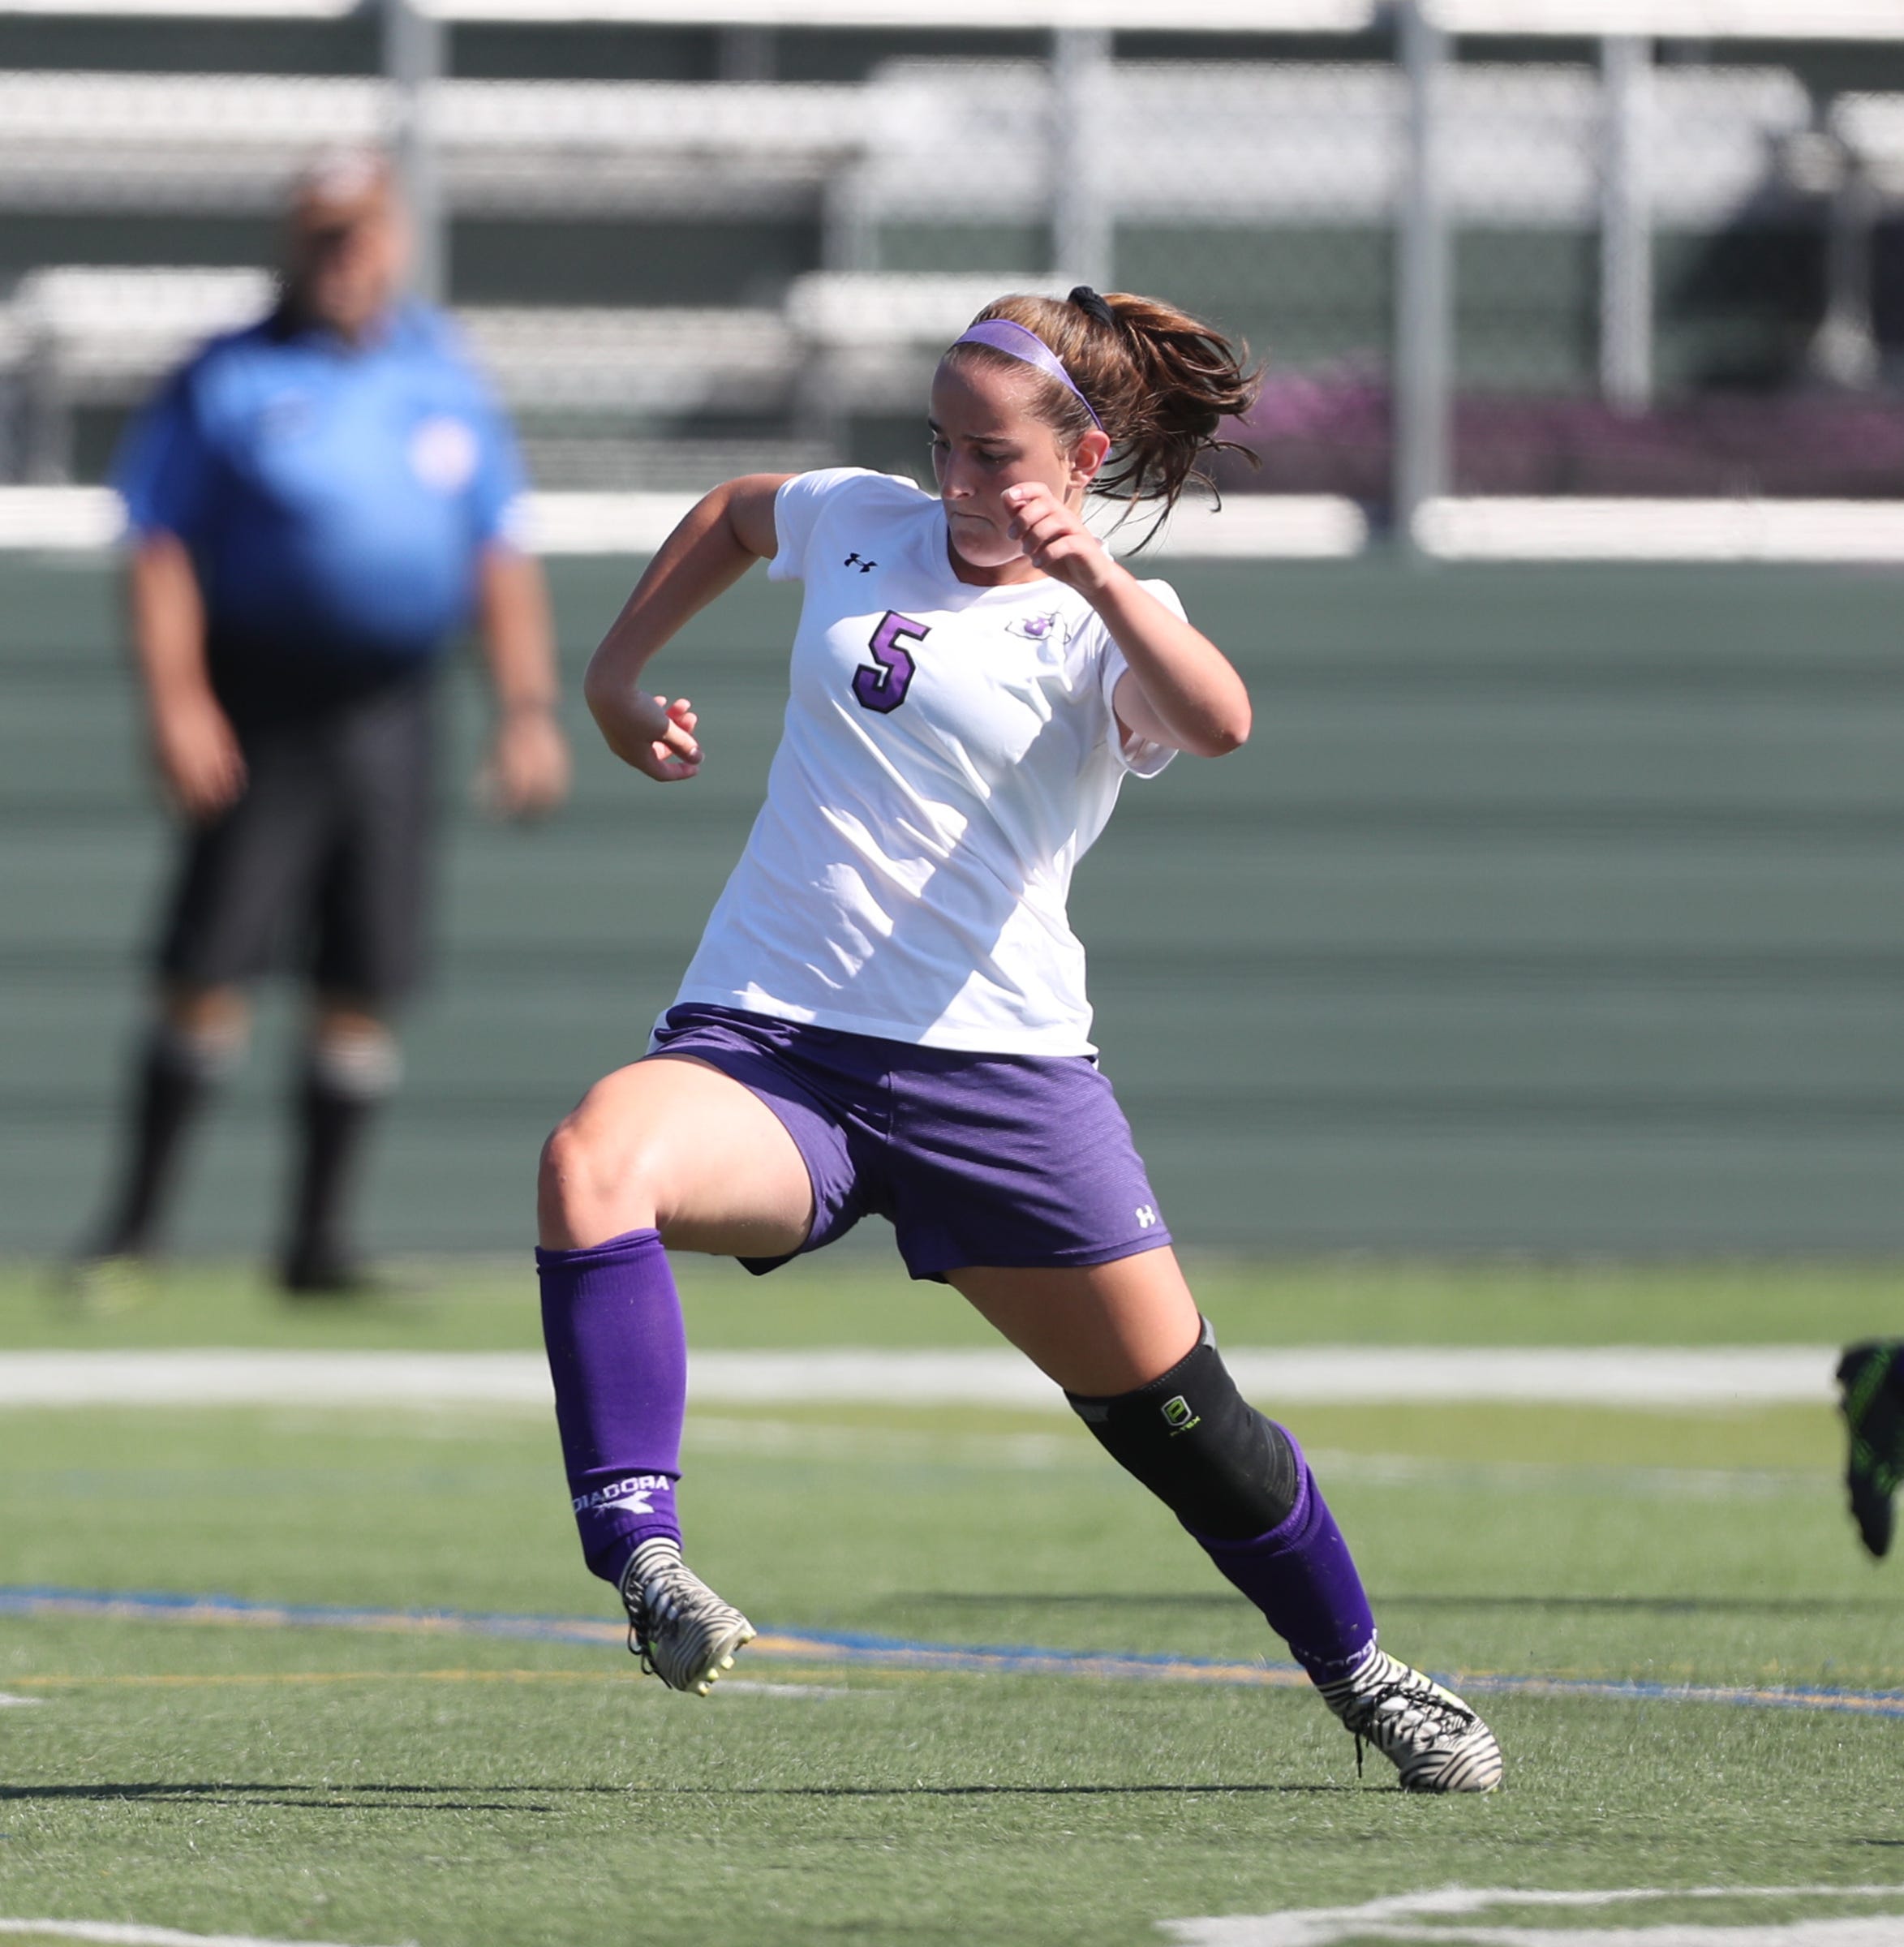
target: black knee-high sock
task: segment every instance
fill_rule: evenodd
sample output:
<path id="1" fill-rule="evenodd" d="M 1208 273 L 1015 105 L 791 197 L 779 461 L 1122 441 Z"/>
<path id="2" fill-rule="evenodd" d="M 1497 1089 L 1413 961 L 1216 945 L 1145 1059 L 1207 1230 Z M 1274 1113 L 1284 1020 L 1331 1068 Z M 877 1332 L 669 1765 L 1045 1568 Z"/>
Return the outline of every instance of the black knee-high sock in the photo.
<path id="1" fill-rule="evenodd" d="M 298 1092 L 299 1154 L 284 1269 L 286 1283 L 294 1288 L 319 1290 L 346 1286 L 353 1280 L 354 1253 L 347 1241 L 346 1214 L 356 1183 L 359 1163 L 377 1110 L 394 1082 L 397 1056 L 388 1043 L 341 1059 L 313 1049 Z"/>
<path id="2" fill-rule="evenodd" d="M 125 1144 L 118 1186 L 106 1218 L 88 1252 L 101 1256 L 143 1253 L 151 1248 L 174 1182 L 184 1140 L 227 1068 L 233 1048 L 212 1042 L 195 1040 L 162 1025 L 154 1028 L 140 1056 L 125 1131 Z"/>

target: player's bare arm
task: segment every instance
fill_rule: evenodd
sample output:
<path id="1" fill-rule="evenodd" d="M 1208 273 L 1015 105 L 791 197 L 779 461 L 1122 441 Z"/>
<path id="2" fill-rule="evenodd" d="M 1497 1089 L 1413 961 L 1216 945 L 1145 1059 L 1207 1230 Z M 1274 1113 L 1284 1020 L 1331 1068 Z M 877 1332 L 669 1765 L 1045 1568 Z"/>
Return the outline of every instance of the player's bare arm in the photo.
<path id="1" fill-rule="evenodd" d="M 207 666 L 204 602 L 185 544 L 171 534 L 155 531 L 140 539 L 131 560 L 129 593 L 133 651 L 143 689 L 153 751 L 163 790 L 185 818 L 194 823 L 209 822 L 235 802 L 246 789 L 247 770 L 234 729 L 213 692 Z"/>
<path id="2" fill-rule="evenodd" d="M 591 658 L 582 686 L 586 701 L 610 750 L 630 766 L 659 782 L 681 781 L 696 776 L 703 758 L 690 701 L 651 694 L 641 686 L 646 664 L 691 617 L 740 579 L 757 561 L 771 558 L 776 550 L 774 497 L 787 475 L 754 475 L 727 482 L 703 497 L 664 543 Z"/>
<path id="3" fill-rule="evenodd" d="M 1012 486 L 1002 496 L 1014 514 L 1012 531 L 1037 569 L 1084 595 L 1102 619 L 1130 666 L 1117 686 L 1115 708 L 1125 732 L 1197 756 L 1216 757 L 1234 751 L 1246 741 L 1252 724 L 1248 692 L 1236 669 L 1208 638 L 1158 601 L 1086 527 L 1080 514 L 1040 482 Z"/>

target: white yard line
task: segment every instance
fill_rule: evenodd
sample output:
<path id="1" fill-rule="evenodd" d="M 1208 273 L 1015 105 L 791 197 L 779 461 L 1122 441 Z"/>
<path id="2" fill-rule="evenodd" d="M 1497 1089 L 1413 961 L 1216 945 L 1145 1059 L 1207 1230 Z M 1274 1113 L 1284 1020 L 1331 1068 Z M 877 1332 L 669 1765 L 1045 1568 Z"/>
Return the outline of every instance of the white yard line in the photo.
<path id="1" fill-rule="evenodd" d="M 1664 1408 L 1829 1403 L 1835 1348 L 1815 1346 L 1717 1346 L 1703 1347 L 1309 1347 L 1282 1351 L 1230 1347 L 1226 1356 L 1244 1392 L 1267 1403 L 1429 1404 L 1483 1402 Z M 202 1347 L 196 1350 L 0 1352 L 0 1407 L 213 1407 L 490 1406 L 545 1409 L 552 1395 L 541 1356 L 526 1352 L 300 1352 Z M 690 1360 L 690 1395 L 698 1406 L 792 1403 L 986 1407 L 1021 1411 L 1064 1411 L 1060 1391 L 1013 1352 L 1003 1350 L 706 1352 Z"/>
<path id="2" fill-rule="evenodd" d="M 0 1917 L 0 1934 L 61 1938 L 109 1944 L 109 1947 L 338 1947 L 338 1944 L 307 1941 L 286 1941 L 248 1936 L 208 1935 L 165 1928 L 127 1923 L 75 1921 Z"/>
<path id="3" fill-rule="evenodd" d="M 525 1353 L 310 1352 L 216 1347 L 117 1352 L 0 1352 L 0 1406 L 294 1407 L 473 1404 L 544 1408 L 552 1398 L 546 1364 L 539 1356 Z"/>
<path id="4" fill-rule="evenodd" d="M 1238 1349 L 1227 1356 L 1239 1385 L 1247 1394 L 1288 1401 L 1430 1405 L 1449 1401 L 1678 1408 L 1830 1402 L 1837 1349 L 1830 1347 L 1722 1345 L 1708 1347 L 1313 1347 L 1279 1352 Z"/>
<path id="5" fill-rule="evenodd" d="M 1830 1906 L 1876 1899 L 1894 1907 L 1901 1889 L 1879 1886 L 1608 1889 L 1604 1891 L 1484 1890 L 1455 1886 L 1420 1894 L 1382 1897 L 1356 1906 L 1285 1910 L 1276 1914 L 1164 1920 L 1158 1928 L 1180 1947 L 1333 1947 L 1347 1942 L 1442 1943 L 1443 1947 L 1895 1947 L 1904 1917 L 1894 1910 L 1879 1914 L 1829 1914 L 1781 1920 L 1685 1922 L 1654 1919 L 1643 1911 L 1647 1903 L 1803 1900 Z M 1491 1917 L 1551 1909 L 1588 1912 L 1636 1906 L 1643 1910 L 1611 1928 L 1499 1923 Z"/>
<path id="6" fill-rule="evenodd" d="M 811 1700 L 824 1700 L 850 1696 L 852 1692 L 845 1687 L 779 1683 L 722 1677 L 710 1694 L 718 1697 L 730 1697 L 737 1695 L 783 1696 Z"/>

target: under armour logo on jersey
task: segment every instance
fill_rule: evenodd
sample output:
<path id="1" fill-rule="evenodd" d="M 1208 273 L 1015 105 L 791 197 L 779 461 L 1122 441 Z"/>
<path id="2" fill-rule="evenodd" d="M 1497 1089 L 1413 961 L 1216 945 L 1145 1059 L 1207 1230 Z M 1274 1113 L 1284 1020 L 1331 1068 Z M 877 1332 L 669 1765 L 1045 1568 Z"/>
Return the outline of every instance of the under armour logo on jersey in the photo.
<path id="1" fill-rule="evenodd" d="M 1145 1230 L 1156 1226 L 1160 1220 L 1154 1206 L 1146 1204 L 1137 1207 L 1134 1214 L 1140 1227 Z"/>
<path id="2" fill-rule="evenodd" d="M 876 561 L 868 559 L 863 559 L 855 552 L 849 554 L 843 562 L 842 566 L 857 566 L 862 574 L 870 572 L 877 566 Z"/>

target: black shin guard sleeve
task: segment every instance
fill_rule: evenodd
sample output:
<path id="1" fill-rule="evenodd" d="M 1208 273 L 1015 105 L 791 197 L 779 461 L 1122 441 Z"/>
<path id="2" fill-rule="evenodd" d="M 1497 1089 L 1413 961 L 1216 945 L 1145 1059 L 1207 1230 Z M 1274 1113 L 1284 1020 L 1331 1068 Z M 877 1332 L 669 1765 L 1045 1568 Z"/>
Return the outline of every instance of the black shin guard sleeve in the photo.
<path id="1" fill-rule="evenodd" d="M 1281 1524 L 1295 1507 L 1300 1485 L 1295 1450 L 1287 1434 L 1244 1401 L 1221 1358 L 1207 1322 L 1197 1347 L 1167 1373 L 1140 1389 L 1108 1399 L 1067 1395 L 1068 1401 L 1105 1449 L 1197 1536 L 1222 1540 L 1253 1539 Z"/>

